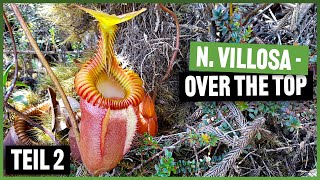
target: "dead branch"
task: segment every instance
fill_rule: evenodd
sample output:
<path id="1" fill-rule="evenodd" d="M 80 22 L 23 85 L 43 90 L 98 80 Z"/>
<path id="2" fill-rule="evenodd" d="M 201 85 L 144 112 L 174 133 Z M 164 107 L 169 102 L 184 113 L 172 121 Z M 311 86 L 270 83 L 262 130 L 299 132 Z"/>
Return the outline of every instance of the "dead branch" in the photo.
<path id="1" fill-rule="evenodd" d="M 18 67 L 19 69 L 18 63 L 17 52 L 15 40 L 14 38 L 12 29 L 5 13 L 4 11 L 3 13 L 3 17 L 5 21 L 5 23 L 7 27 L 12 41 L 13 49 L 13 54 L 15 66 L 14 77 L 10 86 L 4 98 L 4 103 L 6 103 L 7 102 L 9 98 L 12 93 L 16 83 L 18 74 Z"/>
<path id="2" fill-rule="evenodd" d="M 77 143 L 79 143 L 80 137 L 80 135 L 76 120 L 76 118 L 69 103 L 67 98 L 57 78 L 43 55 L 40 50 L 30 31 L 19 10 L 16 4 L 11 4 L 11 6 L 16 16 L 16 17 L 24 31 L 30 43 L 34 49 L 44 67 L 45 67 L 50 77 L 51 78 L 60 94 L 64 104 L 65 105 L 72 123 L 72 127 L 74 131 Z"/>
<path id="3" fill-rule="evenodd" d="M 172 70 L 174 63 L 175 60 L 178 52 L 179 52 L 180 36 L 180 27 L 178 19 L 175 13 L 170 10 L 161 4 L 159 4 L 159 7 L 164 11 L 170 14 L 173 18 L 175 22 L 176 28 L 176 43 L 174 51 L 172 55 L 166 72 L 163 78 L 161 79 L 160 84 L 161 84 L 169 77 L 170 73 Z M 158 88 L 156 88 L 153 93 L 152 99 L 155 101 L 155 100 L 157 93 Z"/>
<path id="4" fill-rule="evenodd" d="M 244 25 L 245 25 L 249 22 L 250 18 L 254 16 L 256 17 L 263 13 L 265 11 L 273 5 L 273 3 L 269 5 L 266 3 L 267 4 L 263 4 L 259 6 L 248 14 L 245 18 L 245 20 L 243 24 Z M 262 9 L 264 10 L 261 10 Z"/>
<path id="5" fill-rule="evenodd" d="M 176 58 L 177 54 L 179 50 L 180 36 L 180 27 L 178 19 L 175 13 L 174 13 L 170 10 L 161 4 L 159 4 L 159 7 L 164 11 L 170 14 L 173 18 L 175 22 L 176 26 L 176 43 L 174 51 L 171 57 L 171 59 L 167 70 L 166 73 L 162 79 L 161 82 L 163 82 L 168 78 L 170 73 L 172 70 L 174 62 Z"/>

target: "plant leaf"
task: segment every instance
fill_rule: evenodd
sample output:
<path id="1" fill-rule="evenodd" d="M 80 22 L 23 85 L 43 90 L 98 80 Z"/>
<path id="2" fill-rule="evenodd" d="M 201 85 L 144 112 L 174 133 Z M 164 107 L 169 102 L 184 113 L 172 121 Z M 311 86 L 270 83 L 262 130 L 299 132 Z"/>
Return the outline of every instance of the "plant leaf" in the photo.
<path id="1" fill-rule="evenodd" d="M 14 64 L 12 64 L 14 63 L 10 64 L 4 72 L 3 75 L 3 87 L 5 87 L 7 82 L 8 74 L 10 70 Z"/>
<path id="2" fill-rule="evenodd" d="M 16 81 L 16 85 L 15 83 L 16 87 L 28 87 L 30 86 L 24 83 L 19 81 Z"/>

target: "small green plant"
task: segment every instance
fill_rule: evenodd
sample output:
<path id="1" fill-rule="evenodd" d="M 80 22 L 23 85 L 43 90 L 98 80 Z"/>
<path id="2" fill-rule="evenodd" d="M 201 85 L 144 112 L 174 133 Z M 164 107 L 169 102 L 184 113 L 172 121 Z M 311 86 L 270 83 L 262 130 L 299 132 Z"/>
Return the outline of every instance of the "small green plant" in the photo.
<path id="1" fill-rule="evenodd" d="M 259 112 L 258 108 L 252 108 L 248 109 L 249 114 L 248 114 L 251 119 L 255 119 L 258 115 L 258 111 Z"/>
<path id="2" fill-rule="evenodd" d="M 76 175 L 77 170 L 77 166 L 75 164 L 71 163 L 70 164 L 70 172 L 69 177 L 75 177 Z"/>
<path id="3" fill-rule="evenodd" d="M 219 32 L 220 31 L 222 36 L 229 36 L 230 39 L 229 42 L 238 43 L 250 43 L 250 39 L 252 31 L 253 31 L 251 27 L 252 26 L 247 26 L 247 27 L 243 24 L 245 20 L 241 15 L 239 12 L 239 10 L 235 9 L 234 13 L 230 16 L 228 11 L 225 9 L 223 9 L 223 6 L 218 6 L 218 8 L 212 10 L 213 17 L 210 19 L 215 22 Z"/>
<path id="4" fill-rule="evenodd" d="M 188 129 L 187 131 L 188 135 L 188 141 L 185 142 L 189 144 L 189 145 L 199 147 L 204 147 L 209 145 L 211 146 L 215 146 L 219 139 L 218 138 L 214 133 L 198 133 L 193 130 Z"/>
<path id="5" fill-rule="evenodd" d="M 155 176 L 164 177 L 169 177 L 171 174 L 172 173 L 176 174 L 177 173 L 177 169 L 176 162 L 175 162 L 173 157 L 172 156 L 172 152 L 166 149 L 165 151 L 165 155 L 160 158 L 160 160 L 159 164 L 156 164 L 155 167 L 156 172 Z"/>
<path id="6" fill-rule="evenodd" d="M 291 116 L 288 117 L 290 118 L 286 120 L 285 124 L 287 128 L 290 132 L 294 132 L 294 131 L 299 129 L 301 126 L 301 124 L 298 118 Z"/>
<path id="7" fill-rule="evenodd" d="M 178 160 L 177 165 L 178 168 L 177 171 L 178 174 L 189 175 L 199 175 L 199 172 L 204 172 L 208 170 L 208 169 L 212 167 L 212 158 L 208 157 L 209 156 L 204 156 L 204 158 L 200 159 L 199 159 L 198 163 L 195 159 L 189 160 Z"/>
<path id="8" fill-rule="evenodd" d="M 17 91 L 19 92 L 14 93 L 12 98 L 11 98 L 7 101 L 10 103 L 18 103 L 24 106 L 25 107 L 29 106 L 29 103 L 27 98 L 25 94 L 22 93 L 24 92 L 20 93 L 22 91 Z"/>
<path id="9" fill-rule="evenodd" d="M 219 129 L 223 131 L 223 132 L 227 132 L 232 130 L 229 125 L 225 122 L 221 123 L 221 125 L 219 127 Z"/>
<path id="10" fill-rule="evenodd" d="M 178 166 L 177 173 L 186 174 L 188 173 L 193 175 L 194 174 L 198 171 L 198 165 L 197 167 L 195 159 L 191 160 L 187 160 L 189 161 L 183 160 L 178 160 L 177 165 Z"/>
<path id="11" fill-rule="evenodd" d="M 161 149 L 162 149 L 162 145 L 158 144 L 159 143 L 155 140 L 154 140 L 152 136 L 147 133 L 145 133 L 144 136 L 141 141 L 141 144 L 137 150 L 136 155 L 141 156 L 142 159 L 147 159 L 151 157 L 155 154 Z"/>
<path id="12" fill-rule="evenodd" d="M 10 103 L 16 102 L 21 103 L 27 106 L 28 105 L 28 101 L 26 99 L 25 95 L 20 93 L 21 94 L 17 94 L 21 91 L 17 91 L 19 92 L 13 93 L 12 98 L 9 98 L 8 101 Z M 9 73 L 12 68 L 14 64 L 12 63 L 6 68 L 3 74 L 3 90 L 4 94 L 6 94 L 8 89 L 7 88 L 9 84 L 8 77 Z M 15 86 L 18 87 L 24 87 L 29 88 L 29 86 L 24 83 L 20 81 L 16 81 Z"/>
<path id="13" fill-rule="evenodd" d="M 239 101 L 235 102 L 236 105 L 239 109 L 241 111 L 247 110 L 249 107 L 249 106 L 248 102 L 244 101 Z"/>
<path id="14" fill-rule="evenodd" d="M 56 31 L 54 27 L 51 27 L 49 30 L 49 32 L 51 37 L 50 41 L 51 39 L 51 42 L 56 49 L 57 47 L 56 41 L 57 42 L 58 42 L 60 41 L 56 39 L 55 32 Z"/>
<path id="15" fill-rule="evenodd" d="M 6 89 L 5 88 L 7 87 L 8 77 L 9 72 L 13 66 L 14 64 L 13 63 L 9 65 L 5 70 L 3 74 L 3 82 L 2 80 L 3 84 L 3 92 L 6 92 Z"/>
<path id="16" fill-rule="evenodd" d="M 259 102 L 258 107 L 259 111 L 263 114 L 272 115 L 270 116 L 274 117 L 278 116 L 279 113 L 278 112 L 280 108 L 280 106 L 277 102 L 273 102 L 271 101 L 269 102 Z"/>
<path id="17" fill-rule="evenodd" d="M 280 106 L 278 102 L 274 102 L 270 101 L 271 102 L 251 102 L 251 103 L 247 110 L 248 111 L 248 115 L 251 119 L 255 119 L 258 116 L 270 116 L 275 117 L 279 116 L 280 113 L 279 112 Z"/>
<path id="18" fill-rule="evenodd" d="M 189 160 L 178 160 L 177 163 L 177 173 L 189 176 L 190 175 L 201 175 L 199 174 L 205 172 L 211 168 L 218 162 L 222 161 L 225 156 L 228 152 L 227 151 L 222 154 L 213 156 L 212 158 L 206 155 L 203 156 L 203 158 L 199 158 L 198 163 L 195 159 Z"/>
<path id="19" fill-rule="evenodd" d="M 146 133 L 144 133 L 143 145 L 139 147 L 141 148 L 139 149 L 159 149 L 160 147 L 157 141 L 153 139 L 153 138 L 150 134 Z"/>
<path id="20" fill-rule="evenodd" d="M 215 112 L 216 106 L 216 102 L 214 101 L 212 102 L 196 102 L 195 105 L 196 105 L 200 108 L 202 109 L 203 114 L 205 114 L 209 116 L 215 116 L 216 114 L 216 110 Z"/>

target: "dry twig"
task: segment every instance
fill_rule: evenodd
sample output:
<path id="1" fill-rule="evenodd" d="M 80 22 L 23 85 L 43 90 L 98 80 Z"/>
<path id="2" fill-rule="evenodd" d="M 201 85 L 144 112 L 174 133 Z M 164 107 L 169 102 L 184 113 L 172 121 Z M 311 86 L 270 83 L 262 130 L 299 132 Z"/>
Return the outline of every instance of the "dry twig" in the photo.
<path id="1" fill-rule="evenodd" d="M 21 26 L 26 34 L 27 37 L 30 43 L 36 52 L 41 62 L 46 69 L 50 77 L 54 83 L 58 90 L 60 94 L 64 104 L 67 110 L 72 123 L 72 127 L 74 131 L 77 143 L 79 143 L 80 137 L 80 135 L 75 116 L 70 105 L 66 96 L 57 78 L 53 72 L 50 66 L 41 52 L 29 29 L 20 12 L 16 4 L 11 4 L 11 6 Z"/>
<path id="2" fill-rule="evenodd" d="M 160 84 L 161 84 L 169 77 L 170 73 L 172 70 L 174 63 L 175 60 L 178 52 L 179 52 L 180 36 L 180 27 L 178 19 L 175 13 L 170 10 L 161 4 L 159 4 L 159 7 L 164 11 L 170 14 L 174 19 L 176 27 L 176 42 L 174 51 L 172 55 L 166 72 L 163 78 L 161 79 Z M 153 93 L 153 100 L 155 100 L 157 93 L 157 89 L 158 89 L 157 87 Z"/>
<path id="3" fill-rule="evenodd" d="M 19 69 L 18 63 L 17 52 L 15 40 L 13 34 L 12 29 L 5 13 L 4 11 L 3 13 L 3 17 L 5 21 L 5 23 L 7 27 L 12 41 L 13 49 L 13 54 L 15 66 L 14 77 L 10 86 L 4 98 L 4 103 L 6 103 L 7 102 L 9 98 L 12 93 L 16 83 L 18 74 L 18 67 Z"/>

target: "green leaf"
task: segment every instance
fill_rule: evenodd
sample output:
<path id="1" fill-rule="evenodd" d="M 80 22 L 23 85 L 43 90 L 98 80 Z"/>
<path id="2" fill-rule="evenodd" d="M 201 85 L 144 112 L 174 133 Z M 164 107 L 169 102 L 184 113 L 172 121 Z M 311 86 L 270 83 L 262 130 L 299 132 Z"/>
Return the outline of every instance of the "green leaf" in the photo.
<path id="1" fill-rule="evenodd" d="M 8 103 L 13 103 L 13 99 L 11 98 L 9 98 L 8 101 Z"/>
<path id="2" fill-rule="evenodd" d="M 317 59 L 317 55 L 314 55 L 314 56 L 310 58 L 309 62 L 314 63 L 316 63 Z"/>
<path id="3" fill-rule="evenodd" d="M 232 32 L 231 35 L 232 38 L 236 38 L 238 36 L 236 32 Z"/>
<path id="4" fill-rule="evenodd" d="M 172 172 L 175 174 L 177 174 L 177 169 L 175 167 Z"/>
<path id="5" fill-rule="evenodd" d="M 257 136 L 258 140 L 261 140 L 261 133 L 259 131 L 256 136 Z"/>
<path id="6" fill-rule="evenodd" d="M 234 13 L 234 17 L 236 20 L 240 20 L 241 19 L 241 15 L 237 13 Z"/>
<path id="7" fill-rule="evenodd" d="M 251 113 L 249 113 L 249 117 L 253 119 L 255 119 L 255 116 Z"/>
<path id="8" fill-rule="evenodd" d="M 213 15 L 215 16 L 210 19 L 213 21 L 215 21 L 219 19 L 219 16 L 217 16 Z"/>
<path id="9" fill-rule="evenodd" d="M 290 121 L 286 121 L 285 124 L 286 126 L 290 127 L 291 125 Z"/>
<path id="10" fill-rule="evenodd" d="M 162 157 L 160 160 L 160 164 L 164 164 L 163 159 Z"/>
<path id="11" fill-rule="evenodd" d="M 166 158 L 167 157 L 171 157 L 170 154 L 170 153 L 166 148 L 165 153 Z"/>
<path id="12" fill-rule="evenodd" d="M 227 33 L 228 30 L 227 27 L 223 26 L 221 31 L 223 36 Z"/>
<path id="13" fill-rule="evenodd" d="M 155 168 L 155 169 L 158 173 L 159 171 L 159 167 L 156 163 Z"/>
<path id="14" fill-rule="evenodd" d="M 162 171 L 162 172 L 167 173 L 168 173 L 168 169 L 167 168 L 163 168 Z"/>
<path id="15" fill-rule="evenodd" d="M 10 70 L 14 64 L 12 64 L 14 63 L 10 64 L 4 72 L 3 77 L 3 87 L 5 87 L 7 82 L 8 74 Z"/>
<path id="16" fill-rule="evenodd" d="M 225 21 L 229 19 L 229 15 L 227 11 L 223 16 L 222 19 L 223 20 Z"/>
<path id="17" fill-rule="evenodd" d="M 25 96 L 23 95 L 19 95 L 14 97 L 11 99 L 15 102 L 17 102 L 21 103 L 26 106 L 28 105 L 28 102 Z"/>
<path id="18" fill-rule="evenodd" d="M 18 81 L 16 81 L 16 87 L 30 87 L 28 85 L 22 82 Z"/>
<path id="19" fill-rule="evenodd" d="M 244 111 L 244 110 L 248 109 L 249 106 L 247 102 L 242 101 L 238 101 L 237 103 L 236 101 L 236 105 L 239 107 L 240 111 Z"/>

